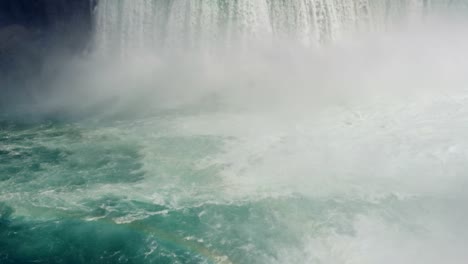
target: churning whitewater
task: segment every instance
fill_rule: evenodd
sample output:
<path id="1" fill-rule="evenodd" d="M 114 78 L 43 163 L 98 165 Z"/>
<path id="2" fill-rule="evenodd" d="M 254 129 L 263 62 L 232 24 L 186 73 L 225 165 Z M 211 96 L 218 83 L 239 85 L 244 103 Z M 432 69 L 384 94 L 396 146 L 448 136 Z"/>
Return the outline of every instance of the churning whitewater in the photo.
<path id="1" fill-rule="evenodd" d="M 55 76 L 48 94 L 26 114 L 0 115 L 0 264 L 30 263 L 179 263 L 234 264 L 265 263 L 362 264 L 467 263 L 468 179 L 468 64 L 467 5 L 464 1 L 430 0 L 99 0 L 94 11 L 94 37 L 91 52 L 84 58 L 77 58 Z"/>

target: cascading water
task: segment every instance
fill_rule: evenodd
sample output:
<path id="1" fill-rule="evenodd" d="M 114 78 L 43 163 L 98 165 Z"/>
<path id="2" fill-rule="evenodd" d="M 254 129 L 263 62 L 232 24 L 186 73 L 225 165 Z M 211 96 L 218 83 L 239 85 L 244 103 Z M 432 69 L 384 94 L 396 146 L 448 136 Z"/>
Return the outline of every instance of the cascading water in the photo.
<path id="1" fill-rule="evenodd" d="M 98 0 L 95 11 L 95 51 L 82 60 L 73 61 L 54 75 L 51 91 L 27 117 L 0 116 L 0 264 L 46 263 L 121 264 L 177 263 L 232 264 L 256 263 L 369 264 L 465 264 L 468 259 L 467 203 L 468 169 L 468 75 L 468 44 L 465 1 L 437 0 Z M 37 112 L 46 114 L 31 121 Z"/>
<path id="2" fill-rule="evenodd" d="M 421 21 L 425 15 L 434 11 L 461 5 L 449 0 L 316 0 L 189 0 L 100 0 L 96 12 L 96 45 L 102 50 L 114 50 L 127 51 L 140 48 L 155 49 L 159 47 L 208 48 L 215 44 L 224 46 L 239 42 L 283 40 L 295 40 L 308 46 L 336 40 L 359 32 L 382 31 L 393 28 L 398 24 L 408 25 L 407 21 Z"/>

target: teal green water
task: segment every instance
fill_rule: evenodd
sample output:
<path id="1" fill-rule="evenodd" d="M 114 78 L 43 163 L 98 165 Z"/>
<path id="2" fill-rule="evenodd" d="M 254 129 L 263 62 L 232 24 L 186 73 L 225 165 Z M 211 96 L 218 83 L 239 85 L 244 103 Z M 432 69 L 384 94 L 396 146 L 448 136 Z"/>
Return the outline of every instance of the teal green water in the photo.
<path id="1" fill-rule="evenodd" d="M 182 113 L 171 114 L 165 113 L 142 118 L 107 121 L 98 120 L 21 122 L 4 119 L 0 124 L 0 263 L 300 263 L 388 263 L 378 261 L 423 260 L 414 251 L 423 248 L 439 248 L 441 257 L 453 252 L 460 253 L 457 248 L 464 240 L 457 241 L 454 230 L 466 220 L 464 212 L 455 213 L 454 208 L 463 201 L 458 194 L 447 195 L 431 188 L 406 189 L 388 179 L 342 178 L 338 175 L 348 165 L 336 166 L 323 163 L 320 157 L 333 162 L 342 160 L 332 145 L 323 144 L 323 140 L 339 136 L 329 132 L 312 143 L 318 132 L 289 134 L 283 129 L 269 127 L 257 119 L 250 120 L 250 131 L 246 132 L 246 117 L 215 113 L 190 115 Z M 342 143 L 353 142 L 364 148 L 368 145 L 358 141 L 359 129 L 345 130 L 349 136 L 335 146 L 344 152 L 354 148 Z M 370 173 L 355 162 L 354 173 Z M 395 249 L 400 254 L 387 258 Z M 318 169 L 328 165 L 334 170 Z"/>

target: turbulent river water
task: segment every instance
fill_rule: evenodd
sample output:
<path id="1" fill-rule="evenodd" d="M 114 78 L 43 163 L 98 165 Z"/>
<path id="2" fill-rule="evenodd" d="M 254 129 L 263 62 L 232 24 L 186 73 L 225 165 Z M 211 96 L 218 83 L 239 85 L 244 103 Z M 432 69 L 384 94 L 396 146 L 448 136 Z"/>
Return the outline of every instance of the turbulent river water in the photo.
<path id="1" fill-rule="evenodd" d="M 96 48 L 99 58 L 105 54 L 119 58 L 113 64 L 90 61 L 74 63 L 54 81 L 52 92 L 37 105 L 27 105 L 25 111 L 7 111 L 0 116 L 0 264 L 33 263 L 310 263 L 336 264 L 403 263 L 466 263 L 468 259 L 467 203 L 468 171 L 468 94 L 466 25 L 461 18 L 450 22 L 442 16 L 452 11 L 458 15 L 466 6 L 463 1 L 292 0 L 172 1 L 140 0 L 128 1 L 100 0 L 96 10 Z M 356 39 L 346 39 L 346 32 L 374 32 Z M 204 53 L 207 45 L 223 46 L 219 51 Z M 170 43 L 184 43 L 183 56 L 177 56 L 181 46 Z M 228 41 L 239 42 L 241 47 L 225 45 Z M 246 43 L 257 42 L 247 51 Z M 433 19 L 428 18 L 432 13 L 442 15 Z M 288 43 L 277 40 L 287 36 Z"/>
<path id="2" fill-rule="evenodd" d="M 136 120 L 63 122 L 43 121 L 38 124 L 2 121 L 0 134 L 1 148 L 0 182 L 1 194 L 0 256 L 3 263 L 439 263 L 463 263 L 468 257 L 465 250 L 468 238 L 464 225 L 468 219 L 466 185 L 467 115 L 466 98 L 444 98 L 424 106 L 408 104 L 382 113 L 356 109 L 354 114 L 347 109 L 337 108 L 312 117 L 308 114 L 281 119 L 260 113 L 228 113 L 190 110 L 160 113 Z"/>

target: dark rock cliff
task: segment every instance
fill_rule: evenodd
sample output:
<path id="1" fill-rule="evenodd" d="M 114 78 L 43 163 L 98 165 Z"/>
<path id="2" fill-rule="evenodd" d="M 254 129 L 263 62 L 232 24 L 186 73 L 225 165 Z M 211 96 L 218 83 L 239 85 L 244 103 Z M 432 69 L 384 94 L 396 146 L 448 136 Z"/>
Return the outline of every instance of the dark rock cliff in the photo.
<path id="1" fill-rule="evenodd" d="M 95 0 L 0 0 L 0 105 L 10 94 L 19 95 L 31 94 L 31 89 L 38 89 L 37 78 L 47 68 L 51 57 L 58 57 L 62 58 L 83 54 L 88 47 L 92 32 L 92 11 L 95 5 Z"/>
<path id="2" fill-rule="evenodd" d="M 11 25 L 20 25 L 37 34 L 41 37 L 53 41 L 69 48 L 76 49 L 82 48 L 86 42 L 91 31 L 92 21 L 92 11 L 94 1 L 90 0 L 0 0 L 0 27 L 5 27 Z"/>

